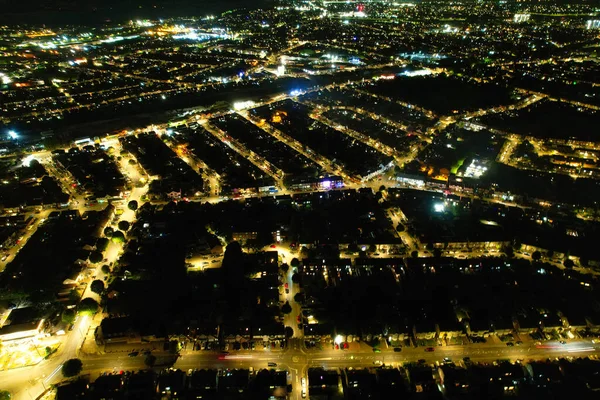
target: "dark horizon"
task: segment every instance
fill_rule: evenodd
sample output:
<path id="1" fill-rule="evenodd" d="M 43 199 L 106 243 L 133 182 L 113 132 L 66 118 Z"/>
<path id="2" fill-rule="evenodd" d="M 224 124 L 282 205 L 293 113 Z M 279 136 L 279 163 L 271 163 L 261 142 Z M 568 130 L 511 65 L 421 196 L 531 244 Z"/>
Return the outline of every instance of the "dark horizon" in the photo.
<path id="1" fill-rule="evenodd" d="M 3 12 L 0 16 L 0 24 L 44 24 L 49 25 L 76 24 L 101 24 L 108 21 L 119 22 L 135 19 L 149 19 L 194 16 L 203 16 L 209 14 L 215 14 L 238 8 L 253 9 L 271 6 L 275 1 L 267 0 L 248 1 L 242 0 L 202 0 L 198 1 L 182 0 L 166 1 L 162 0 L 154 1 L 143 0 L 134 2 L 130 0 L 120 1 L 113 0 L 99 1 L 73 2 L 69 0 L 58 2 L 46 0 L 34 0 L 30 2 L 21 2 L 10 0 L 3 7 Z"/>

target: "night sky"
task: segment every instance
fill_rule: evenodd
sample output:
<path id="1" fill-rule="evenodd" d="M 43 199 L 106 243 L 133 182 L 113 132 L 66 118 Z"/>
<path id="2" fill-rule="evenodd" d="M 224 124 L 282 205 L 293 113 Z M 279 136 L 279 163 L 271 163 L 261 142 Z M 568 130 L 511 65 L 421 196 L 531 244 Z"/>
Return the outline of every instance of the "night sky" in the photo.
<path id="1" fill-rule="evenodd" d="M 53 24 L 76 23 L 87 24 L 100 23 L 108 19 L 115 21 L 127 20 L 133 18 L 154 18 L 178 16 L 200 16 L 236 8 L 258 8 L 274 4 L 272 0 L 30 0 L 26 1 L 18 0 L 2 0 L 1 4 L 0 23 L 38 23 Z"/>

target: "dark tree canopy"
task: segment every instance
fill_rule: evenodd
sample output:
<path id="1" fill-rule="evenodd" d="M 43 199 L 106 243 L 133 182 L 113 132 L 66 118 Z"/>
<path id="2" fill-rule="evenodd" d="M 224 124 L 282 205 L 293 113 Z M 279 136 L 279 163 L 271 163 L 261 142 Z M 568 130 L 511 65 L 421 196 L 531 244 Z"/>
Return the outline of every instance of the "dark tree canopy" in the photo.
<path id="1" fill-rule="evenodd" d="M 67 324 L 71 324 L 74 322 L 76 314 L 74 309 L 67 309 L 63 311 L 62 316 L 61 318 L 63 322 Z"/>
<path id="2" fill-rule="evenodd" d="M 90 288 L 90 290 L 94 292 L 94 293 L 101 294 L 104 290 L 104 282 L 101 280 L 95 280 L 91 283 Z"/>
<path id="3" fill-rule="evenodd" d="M 133 200 L 128 203 L 128 208 L 133 211 L 136 211 L 138 208 L 138 202 L 135 200 Z"/>
<path id="4" fill-rule="evenodd" d="M 105 274 L 109 274 L 110 272 L 110 267 L 106 264 L 101 267 L 101 271 Z"/>
<path id="5" fill-rule="evenodd" d="M 296 273 L 294 273 L 291 278 L 293 283 L 299 283 L 299 275 Z"/>
<path id="6" fill-rule="evenodd" d="M 109 226 L 104 229 L 104 235 L 109 238 L 112 237 L 114 230 L 113 228 Z"/>
<path id="7" fill-rule="evenodd" d="M 285 263 L 281 265 L 281 270 L 285 273 L 287 273 L 289 270 L 289 265 Z"/>
<path id="8" fill-rule="evenodd" d="M 286 338 L 290 338 L 293 337 L 294 332 L 292 327 L 286 326 L 285 329 L 285 334 Z"/>
<path id="9" fill-rule="evenodd" d="M 415 250 L 411 252 L 411 257 L 414 258 L 418 258 L 418 251 Z"/>
<path id="10" fill-rule="evenodd" d="M 83 368 L 83 364 L 81 360 L 76 358 L 72 359 L 70 359 L 65 362 L 62 367 L 62 373 L 64 377 L 71 377 L 79 375 Z"/>
<path id="11" fill-rule="evenodd" d="M 294 295 L 294 301 L 299 302 L 297 303 L 302 303 L 304 300 L 304 293 L 299 292 Z"/>
<path id="12" fill-rule="evenodd" d="M 128 221 L 123 220 L 118 223 L 118 228 L 122 231 L 128 231 L 130 227 L 130 225 Z"/>
<path id="13" fill-rule="evenodd" d="M 294 268 L 297 268 L 300 264 L 299 260 L 296 258 L 292 258 L 291 263 L 290 261 L 290 265 Z"/>
<path id="14" fill-rule="evenodd" d="M 122 243 L 125 241 L 125 237 L 124 233 L 119 230 L 118 230 L 114 232 L 112 236 L 112 241 L 116 243 Z"/>
<path id="15" fill-rule="evenodd" d="M 78 306 L 78 310 L 79 312 L 90 313 L 96 313 L 98 310 L 99 305 L 98 304 L 94 299 L 90 298 L 86 298 L 82 300 L 81 301 Z"/>
<path id="16" fill-rule="evenodd" d="M 109 243 L 109 239 L 107 238 L 99 238 L 96 243 L 96 250 L 100 252 L 104 252 L 107 248 Z"/>
<path id="17" fill-rule="evenodd" d="M 292 312 L 292 308 L 288 301 L 281 307 L 282 314 L 288 314 Z"/>
<path id="18" fill-rule="evenodd" d="M 98 251 L 92 251 L 89 256 L 89 261 L 95 264 L 101 262 L 103 259 L 102 253 L 101 253 Z"/>
<path id="19" fill-rule="evenodd" d="M 570 259 L 566 259 L 563 264 L 564 264 L 565 268 L 570 269 L 572 269 L 574 265 L 574 262 Z"/>
<path id="20" fill-rule="evenodd" d="M 531 256 L 534 261 L 539 261 L 541 258 L 541 252 L 539 251 L 534 251 Z"/>

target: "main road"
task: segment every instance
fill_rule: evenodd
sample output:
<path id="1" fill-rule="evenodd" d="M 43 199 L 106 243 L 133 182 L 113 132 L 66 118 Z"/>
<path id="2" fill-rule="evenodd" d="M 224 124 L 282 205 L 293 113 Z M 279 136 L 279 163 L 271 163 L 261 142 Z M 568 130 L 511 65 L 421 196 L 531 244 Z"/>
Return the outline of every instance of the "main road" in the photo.
<path id="1" fill-rule="evenodd" d="M 268 363 L 277 363 L 275 368 L 289 371 L 289 382 L 293 389 L 292 398 L 301 399 L 300 377 L 307 377 L 307 370 L 312 367 L 335 368 L 369 368 L 383 364 L 394 367 L 421 360 L 428 364 L 435 364 L 447 357 L 460 364 L 464 357 L 469 357 L 472 362 L 491 362 L 497 360 L 523 361 L 551 359 L 562 357 L 600 356 L 600 344 L 595 344 L 588 340 L 578 340 L 563 344 L 556 342 L 548 342 L 538 345 L 533 342 L 527 342 L 520 346 L 509 347 L 504 344 L 473 344 L 462 346 L 446 346 L 436 347 L 434 352 L 426 352 L 424 347 L 411 348 L 403 348 L 401 352 L 395 352 L 390 349 L 385 349 L 380 353 L 375 353 L 363 345 L 359 350 L 305 349 L 303 338 L 291 338 L 285 350 L 233 351 L 227 354 L 210 351 L 185 351 L 177 356 L 166 353 L 156 353 L 158 364 L 166 365 L 186 371 L 198 368 L 229 369 L 251 367 L 255 369 L 268 368 Z M 88 318 L 80 318 L 75 327 L 69 334 L 67 342 L 58 354 L 36 366 L 0 372 L 1 389 L 12 391 L 15 400 L 23 400 L 35 398 L 49 386 L 58 382 L 62 379 L 60 368 L 67 359 L 75 357 L 81 358 L 83 362 L 83 374 L 89 374 L 93 377 L 104 371 L 139 370 L 145 368 L 143 356 L 129 357 L 127 353 L 115 353 L 87 355 L 79 352 L 82 337 L 89 323 Z"/>

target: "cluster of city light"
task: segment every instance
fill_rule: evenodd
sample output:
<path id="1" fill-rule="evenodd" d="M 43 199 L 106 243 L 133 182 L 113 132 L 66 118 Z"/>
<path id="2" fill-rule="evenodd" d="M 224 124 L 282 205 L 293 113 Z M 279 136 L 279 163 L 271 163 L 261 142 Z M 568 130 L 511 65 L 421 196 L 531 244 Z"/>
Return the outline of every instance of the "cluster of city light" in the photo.
<path id="1" fill-rule="evenodd" d="M 478 160 L 473 160 L 466 170 L 464 176 L 467 177 L 479 178 L 480 177 L 487 171 L 487 167 L 481 165 L 476 161 Z"/>
<path id="2" fill-rule="evenodd" d="M 237 111 L 254 107 L 255 106 L 255 102 L 253 101 L 247 100 L 249 101 L 242 101 L 234 102 L 233 105 L 233 109 Z"/>
<path id="3" fill-rule="evenodd" d="M 8 84 L 12 82 L 12 81 L 9 76 L 5 74 L 0 72 L 0 80 L 2 83 L 3 84 Z"/>

